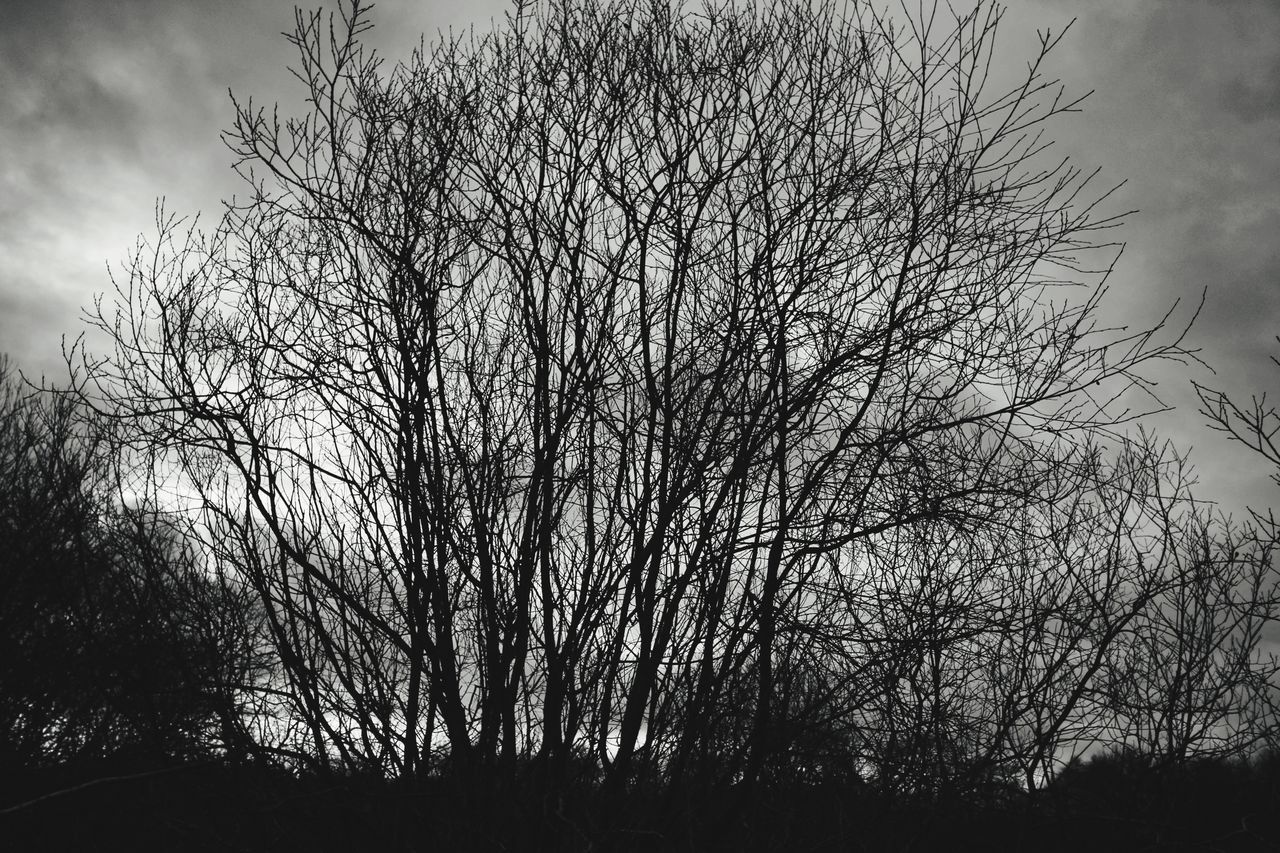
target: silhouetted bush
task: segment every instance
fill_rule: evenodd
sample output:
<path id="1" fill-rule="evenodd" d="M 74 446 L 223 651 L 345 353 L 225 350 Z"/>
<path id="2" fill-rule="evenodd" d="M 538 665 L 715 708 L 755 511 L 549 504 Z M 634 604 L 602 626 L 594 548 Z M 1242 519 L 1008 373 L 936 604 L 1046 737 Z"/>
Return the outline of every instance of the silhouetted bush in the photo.
<path id="1" fill-rule="evenodd" d="M 227 750 L 247 756 L 253 746 L 237 707 L 237 692 L 255 677 L 253 605 L 244 592 L 205 572 L 181 527 L 156 509 L 122 504 L 120 461 L 107 423 L 89 416 L 68 397 L 25 388 L 0 362 L 0 766 L 25 767 L 112 759 L 120 764 L 191 760 Z"/>

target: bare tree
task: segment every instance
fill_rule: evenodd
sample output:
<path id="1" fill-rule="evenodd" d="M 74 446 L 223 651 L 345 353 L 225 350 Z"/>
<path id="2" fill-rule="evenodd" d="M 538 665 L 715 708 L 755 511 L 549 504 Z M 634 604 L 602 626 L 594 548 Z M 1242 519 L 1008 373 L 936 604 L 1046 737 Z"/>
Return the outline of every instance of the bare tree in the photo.
<path id="1" fill-rule="evenodd" d="M 1249 528 L 1237 529 L 1202 512 L 1183 517 L 1170 533 L 1170 557 L 1178 563 L 1174 582 L 1164 587 L 1127 631 L 1105 673 L 1109 702 L 1116 711 L 1123 744 L 1159 765 L 1176 765 L 1195 758 L 1245 757 L 1274 737 L 1276 724 L 1274 697 L 1280 658 L 1267 650 L 1263 632 L 1280 618 L 1280 587 L 1272 563 L 1273 540 Z"/>
<path id="2" fill-rule="evenodd" d="M 1280 428 L 1280 415 L 1273 406 L 1268 403 L 1266 394 L 1252 396 L 1248 404 L 1243 404 L 1224 391 L 1213 389 L 1198 383 L 1193 383 L 1201 404 L 1200 414 L 1208 419 L 1210 427 L 1245 445 L 1268 461 L 1277 469 L 1271 477 L 1280 485 L 1280 449 L 1276 442 L 1277 432 Z M 1273 356 L 1272 361 L 1280 368 L 1280 361 Z"/>
<path id="3" fill-rule="evenodd" d="M 999 519 L 1038 496 L 1029 472 L 1087 486 L 1096 471 L 1066 463 L 1118 423 L 1108 403 L 1139 381 L 1142 364 L 1183 354 L 1176 336 L 1102 328 L 1095 321 L 1114 254 L 1089 176 L 1049 157 L 1040 133 L 1077 104 L 1040 70 L 1056 39 L 1044 35 L 1024 81 L 1008 91 L 984 91 L 999 14 L 993 7 L 893 22 L 865 5 L 683 6 L 563 1 L 518 8 L 492 34 L 439 41 L 388 71 L 360 44 L 366 10 L 351 2 L 336 20 L 299 14 L 292 39 L 311 111 L 290 121 L 242 102 L 227 140 L 252 191 L 204 234 L 165 214 L 93 320 L 115 351 L 83 363 L 84 391 L 195 494 L 212 553 L 257 591 L 283 673 L 277 686 L 301 751 L 320 761 L 421 773 L 438 753 L 465 769 L 535 758 L 554 773 L 584 750 L 620 785 L 641 771 L 692 772 L 714 754 L 728 778 L 762 779 L 785 761 L 807 717 L 825 713 L 832 733 L 875 698 L 885 721 L 900 719 L 902 685 L 910 685 L 914 731 L 973 753 L 972 726 L 951 696 L 978 668 L 991 583 L 1018 563 L 978 580 L 951 575 L 957 561 L 995 548 Z M 864 603 L 876 590 L 875 629 L 899 642 L 892 656 L 873 650 Z M 1084 654 L 1062 614 L 1052 615 L 1064 656 Z M 885 693 L 866 698 L 856 680 L 875 670 Z M 1038 607 L 1068 590 L 1028 592 Z M 1107 595 L 1082 568 L 1079 587 Z M 906 643 L 922 657 L 906 669 Z"/>

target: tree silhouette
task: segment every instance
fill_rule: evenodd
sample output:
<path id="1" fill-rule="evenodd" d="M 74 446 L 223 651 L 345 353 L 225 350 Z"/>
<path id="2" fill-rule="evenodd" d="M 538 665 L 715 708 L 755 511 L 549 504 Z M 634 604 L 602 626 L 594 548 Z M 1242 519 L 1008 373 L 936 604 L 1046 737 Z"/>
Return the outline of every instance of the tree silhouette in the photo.
<path id="1" fill-rule="evenodd" d="M 1089 175 L 1050 157 L 1040 134 L 1078 104 L 1040 71 L 1057 39 L 1044 35 L 1024 81 L 1005 91 L 984 91 L 999 14 L 992 7 L 895 23 L 867 7 L 826 3 L 687 9 L 662 3 L 564 1 L 517 8 L 491 34 L 443 39 L 389 70 L 361 45 L 367 10 L 351 2 L 337 20 L 299 14 L 291 40 L 311 109 L 293 120 L 240 101 L 227 141 L 251 190 L 205 234 L 164 212 L 93 322 L 115 349 L 81 364 L 82 391 L 191 496 L 208 558 L 255 592 L 279 672 L 257 691 L 274 748 L 309 764 L 414 776 L 441 766 L 508 777 L 530 766 L 553 783 L 587 758 L 613 787 L 644 779 L 766 782 L 836 772 L 906 792 L 968 791 L 1015 775 L 1034 782 L 1111 726 L 1100 678 L 1151 603 L 1186 576 L 1158 547 L 1190 497 L 1157 444 L 1121 440 L 1116 398 L 1143 387 L 1143 364 L 1184 355 L 1177 335 L 1103 327 L 1097 318 L 1115 251 Z"/>

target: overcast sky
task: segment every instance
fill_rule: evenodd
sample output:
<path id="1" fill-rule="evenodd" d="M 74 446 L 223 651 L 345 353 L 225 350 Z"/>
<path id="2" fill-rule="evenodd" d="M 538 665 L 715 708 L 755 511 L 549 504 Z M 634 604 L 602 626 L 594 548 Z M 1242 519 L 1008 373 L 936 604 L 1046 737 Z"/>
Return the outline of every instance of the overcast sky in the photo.
<path id="1" fill-rule="evenodd" d="M 1100 167 L 1105 183 L 1129 182 L 1116 199 L 1116 209 L 1139 208 L 1120 236 L 1128 245 L 1113 280 L 1112 309 L 1120 322 L 1152 321 L 1179 298 L 1185 307 L 1209 296 L 1192 338 L 1218 375 L 1199 370 L 1161 373 L 1160 392 L 1179 412 L 1156 422 L 1161 432 L 1193 451 L 1206 496 L 1236 508 L 1243 502 L 1280 504 L 1265 467 L 1199 426 L 1190 385 L 1192 377 L 1243 394 L 1271 390 L 1280 401 L 1280 370 L 1271 365 L 1280 314 L 1280 2 L 1265 0 L 1027 0 L 1008 8 L 997 51 L 1004 75 L 1032 56 L 1036 28 L 1057 30 L 1077 19 L 1048 69 L 1076 92 L 1094 90 L 1082 113 L 1056 125 L 1058 145 L 1082 167 Z M 232 119 L 228 90 L 270 103 L 297 95 L 286 68 L 294 59 L 280 32 L 292 28 L 292 0 L 21 0 L 5 4 L 6 19 L 0 29 L 0 346 L 29 374 L 61 374 L 60 339 L 80 332 L 79 311 L 109 285 L 105 266 L 119 264 L 139 235 L 153 233 L 155 202 L 163 195 L 174 212 L 217 214 L 219 200 L 241 190 L 218 134 Z M 374 10 L 371 41 L 390 61 L 406 57 L 420 34 L 500 18 L 507 5 L 499 0 L 382 0 Z"/>

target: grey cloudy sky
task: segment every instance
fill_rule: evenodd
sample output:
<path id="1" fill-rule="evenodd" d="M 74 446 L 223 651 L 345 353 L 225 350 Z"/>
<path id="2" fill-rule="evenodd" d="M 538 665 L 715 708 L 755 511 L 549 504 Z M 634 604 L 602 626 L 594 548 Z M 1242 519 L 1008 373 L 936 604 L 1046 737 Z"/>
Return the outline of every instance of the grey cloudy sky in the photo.
<path id="1" fill-rule="evenodd" d="M 1264 466 L 1198 426 L 1189 379 L 1195 378 L 1243 394 L 1270 389 L 1280 397 L 1280 371 L 1270 364 L 1280 320 L 1280 4 L 1272 0 L 1023 0 L 1008 7 L 997 54 L 1007 74 L 1030 58 L 1036 30 L 1077 20 L 1048 68 L 1075 92 L 1094 90 L 1083 112 L 1057 125 L 1058 146 L 1084 168 L 1102 167 L 1102 183 L 1129 182 L 1116 198 L 1116 209 L 1140 209 L 1118 236 L 1129 244 L 1112 281 L 1109 321 L 1138 323 L 1157 319 L 1176 298 L 1191 306 L 1207 287 L 1207 303 L 1191 338 L 1218 375 L 1198 369 L 1160 373 L 1160 394 L 1180 411 L 1156 422 L 1160 430 L 1194 452 L 1206 496 L 1231 505 L 1280 503 Z M 292 98 L 290 49 L 279 33 L 292 27 L 293 0 L 8 0 L 0 33 L 0 346 L 29 374 L 61 374 L 60 338 L 79 332 L 78 311 L 107 286 L 106 263 L 119 264 L 139 235 L 151 233 L 157 197 L 178 213 L 217 212 L 219 200 L 240 189 L 218 135 L 232 117 L 227 90 L 268 102 Z M 502 16 L 504 0 L 431 2 L 384 0 L 375 7 L 372 41 L 390 61 L 406 56 L 421 34 Z"/>

